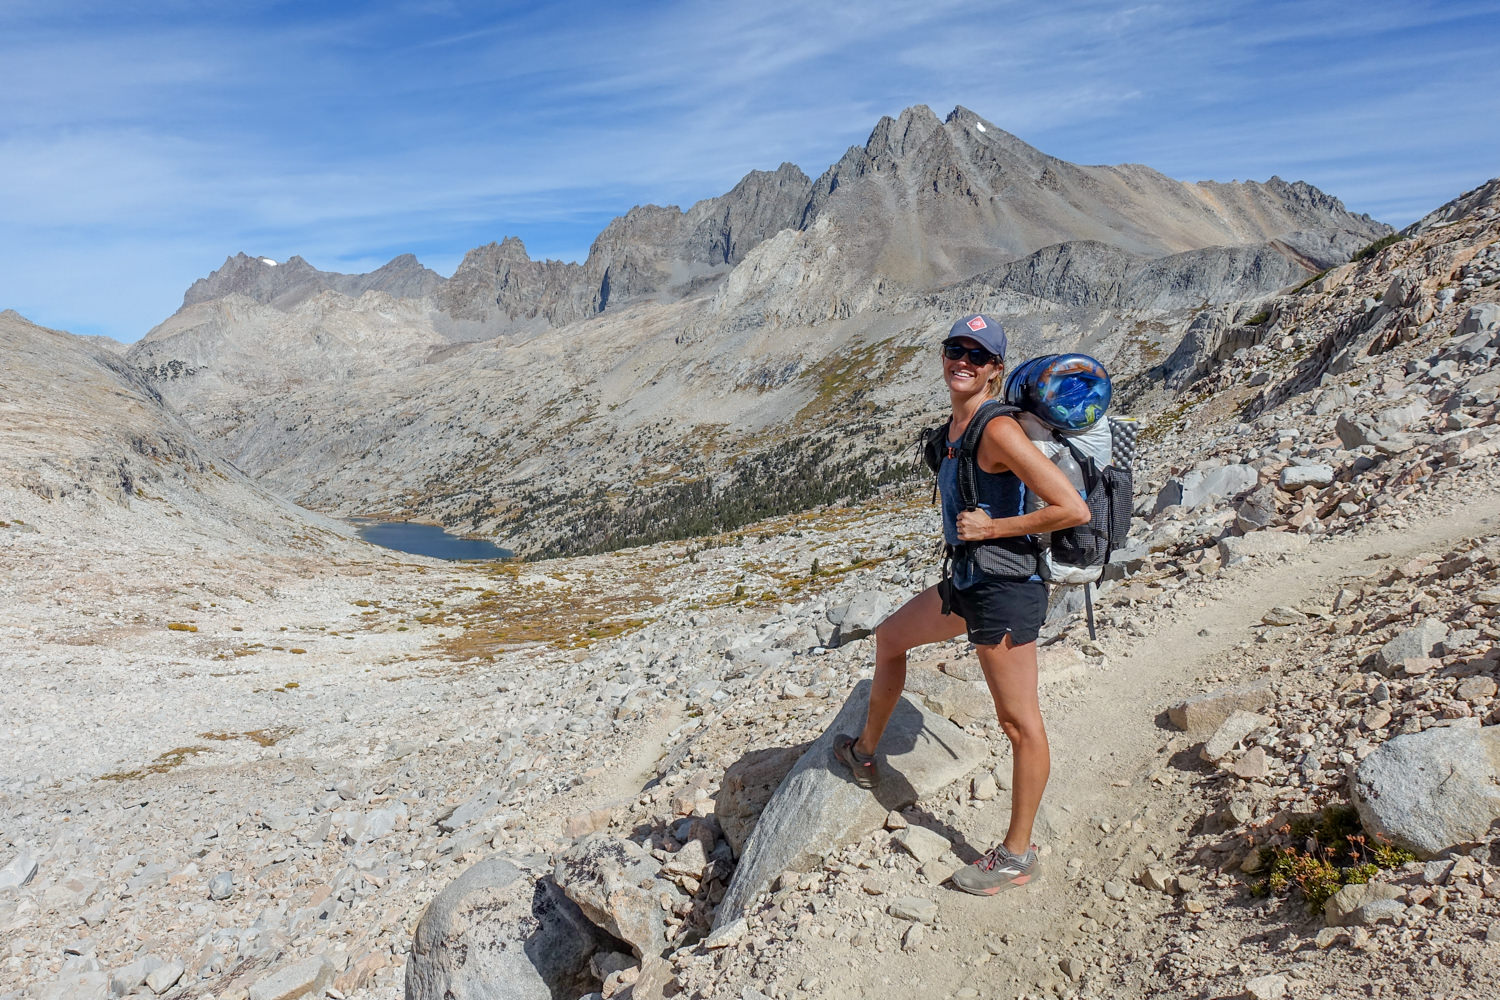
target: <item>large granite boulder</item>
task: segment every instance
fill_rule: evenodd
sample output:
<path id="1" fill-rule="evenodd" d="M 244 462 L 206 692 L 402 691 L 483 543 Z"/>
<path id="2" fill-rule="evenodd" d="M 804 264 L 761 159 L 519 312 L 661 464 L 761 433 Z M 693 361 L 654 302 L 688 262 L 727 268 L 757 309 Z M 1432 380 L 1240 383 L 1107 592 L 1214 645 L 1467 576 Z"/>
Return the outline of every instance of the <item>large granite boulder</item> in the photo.
<path id="1" fill-rule="evenodd" d="M 807 744 L 788 747 L 775 747 L 752 751 L 730 765 L 725 771 L 715 803 L 715 813 L 727 841 L 737 857 L 743 852 L 747 840 L 766 804 L 787 774 L 806 750 Z"/>
<path id="2" fill-rule="evenodd" d="M 831 749 L 836 734 L 857 734 L 863 726 L 871 681 L 863 680 L 856 687 L 827 731 L 805 752 L 778 787 L 750 835 L 732 881 L 715 917 L 716 929 L 742 916 L 746 903 L 783 870 L 808 871 L 830 853 L 882 826 L 889 811 L 905 807 L 961 778 L 986 758 L 982 743 L 906 695 L 899 701 L 880 745 L 881 782 L 874 791 L 856 787 L 846 769 L 832 758 Z"/>
<path id="3" fill-rule="evenodd" d="M 1367 832 L 1410 850 L 1422 858 L 1430 858 L 1456 846 L 1486 838 L 1500 817 L 1500 726 L 1449 726 L 1396 737 L 1384 743 L 1359 764 L 1351 779 L 1351 796 Z"/>
<path id="4" fill-rule="evenodd" d="M 588 964 L 596 950 L 613 951 L 618 945 L 602 932 L 547 878 L 537 879 L 498 855 L 476 863 L 445 888 L 428 906 L 418 925 L 406 969 L 405 1000 L 551 1000 L 555 996 L 577 997 L 599 988 Z"/>
<path id="5" fill-rule="evenodd" d="M 559 857 L 554 869 L 554 879 L 563 892 L 596 924 L 628 944 L 643 961 L 661 957 L 666 949 L 665 923 L 660 898 L 664 892 L 676 897 L 676 889 L 672 882 L 658 878 L 660 865 L 639 845 L 632 841 L 596 834 L 581 842 Z"/>
<path id="6" fill-rule="evenodd" d="M 1180 505 L 1187 508 L 1193 508 L 1211 500 L 1238 495 L 1256 487 L 1259 481 L 1259 471 L 1247 464 L 1231 464 L 1205 469 L 1196 469 L 1179 478 L 1170 478 L 1158 495 L 1152 515 L 1159 513 L 1170 506 Z"/>

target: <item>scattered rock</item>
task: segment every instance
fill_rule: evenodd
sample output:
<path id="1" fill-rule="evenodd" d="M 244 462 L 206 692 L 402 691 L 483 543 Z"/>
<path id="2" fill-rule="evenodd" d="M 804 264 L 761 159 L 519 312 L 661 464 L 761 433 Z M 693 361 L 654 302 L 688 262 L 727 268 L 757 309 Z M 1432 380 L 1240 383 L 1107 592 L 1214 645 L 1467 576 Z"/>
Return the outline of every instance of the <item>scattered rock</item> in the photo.
<path id="1" fill-rule="evenodd" d="M 1141 873 L 1140 881 L 1143 886 L 1155 892 L 1171 893 L 1175 887 L 1174 881 L 1169 873 L 1163 869 L 1153 867 L 1149 867 Z"/>
<path id="2" fill-rule="evenodd" d="M 220 872 L 209 881 L 208 892 L 209 898 L 215 900 L 223 900 L 228 898 L 233 894 L 234 888 L 233 874 L 229 872 Z"/>
<path id="3" fill-rule="evenodd" d="M 911 826 L 897 834 L 893 840 L 921 863 L 925 863 L 941 856 L 951 849 L 951 843 L 941 835 L 925 827 Z"/>
<path id="4" fill-rule="evenodd" d="M 1401 888 L 1386 883 L 1372 882 L 1346 885 L 1324 903 L 1324 913 L 1326 924 L 1336 927 L 1349 926 L 1359 922 L 1353 915 L 1363 907 L 1378 900 L 1398 900 L 1403 893 Z"/>
<path id="5" fill-rule="evenodd" d="M 109 977 L 109 988 L 112 995 L 121 996 L 132 993 L 145 984 L 149 974 L 162 966 L 162 960 L 152 955 L 146 955 L 112 971 Z"/>
<path id="6" fill-rule="evenodd" d="M 0 872 L 0 890 L 19 888 L 28 884 L 34 876 L 38 868 L 38 862 L 30 855 L 23 852 L 11 860 Z"/>
<path id="7" fill-rule="evenodd" d="M 1286 996 L 1288 985 L 1287 976 L 1280 974 L 1270 974 L 1252 979 L 1245 983 L 1245 993 L 1249 1000 L 1281 1000 Z"/>
<path id="8" fill-rule="evenodd" d="M 1394 921 L 1406 911 L 1406 905 L 1398 899 L 1376 899 L 1366 903 L 1350 914 L 1346 921 L 1347 924 L 1364 926 L 1373 925 L 1382 921 Z"/>
<path id="9" fill-rule="evenodd" d="M 179 961 L 173 960 L 148 973 L 145 980 L 145 985 L 155 994 L 160 995 L 175 985 L 181 978 L 185 972 L 185 966 Z"/>
<path id="10" fill-rule="evenodd" d="M 1466 678 L 1460 682 L 1455 691 L 1457 697 L 1467 702 L 1473 703 L 1492 698 L 1496 695 L 1500 686 L 1494 678 L 1486 676 L 1474 676 Z"/>
<path id="11" fill-rule="evenodd" d="M 1483 838 L 1500 814 L 1500 726 L 1440 727 L 1393 738 L 1376 749 L 1355 769 L 1351 784 L 1352 797 L 1366 831 L 1429 859 L 1455 846 Z"/>
<path id="12" fill-rule="evenodd" d="M 1168 711 L 1169 720 L 1180 729 L 1190 733 L 1212 733 L 1235 711 L 1256 712 L 1273 704 L 1274 696 L 1269 684 L 1264 682 L 1248 686 L 1221 688 L 1198 695 L 1172 706 Z"/>
<path id="13" fill-rule="evenodd" d="M 1279 482 L 1282 489 L 1291 492 L 1310 486 L 1322 488 L 1331 484 L 1335 476 L 1334 467 L 1325 464 L 1287 466 L 1280 474 Z"/>
<path id="14" fill-rule="evenodd" d="M 710 950 L 738 946 L 745 937 L 747 932 L 746 919 L 740 918 L 722 926 L 713 931 L 704 941 L 704 947 Z"/>
<path id="15" fill-rule="evenodd" d="M 1483 303 L 1469 309 L 1461 321 L 1458 331 L 1459 335 L 1465 335 L 1492 332 L 1500 328 L 1500 306 L 1495 303 Z"/>
<path id="16" fill-rule="evenodd" d="M 321 956 L 306 959 L 285 967 L 258 981 L 249 989 L 248 1000 L 295 1000 L 302 997 L 315 996 L 331 983 L 335 974 L 332 965 Z"/>
<path id="17" fill-rule="evenodd" d="M 1412 658 L 1423 658 L 1432 656 L 1437 646 L 1447 638 L 1448 630 L 1444 622 L 1429 618 L 1416 627 L 1404 631 L 1383 645 L 1375 654 L 1376 668 L 1388 676 L 1397 673 L 1403 661 Z"/>
<path id="18" fill-rule="evenodd" d="M 1257 729 L 1270 725 L 1271 720 L 1264 716 L 1244 711 L 1235 711 L 1222 723 L 1205 743 L 1200 752 L 1202 758 L 1211 763 L 1217 763 L 1228 757 L 1238 744 Z"/>
<path id="19" fill-rule="evenodd" d="M 938 904 L 931 900 L 914 896 L 903 896 L 895 899 L 887 906 L 887 913 L 900 919 L 930 924 L 936 919 L 938 912 Z"/>
<path id="20" fill-rule="evenodd" d="M 657 866 L 640 846 L 631 841 L 595 835 L 562 854 L 554 867 L 554 881 L 594 924 L 627 943 L 642 960 L 660 957 L 666 946 L 664 919 L 658 893 L 663 890 L 675 894 L 675 887 L 656 878 Z"/>
<path id="21" fill-rule="evenodd" d="M 1235 760 L 1229 765 L 1228 770 L 1239 778 L 1252 781 L 1264 779 L 1268 773 L 1268 757 L 1264 748 L 1257 746 L 1252 748 Z"/>
<path id="22" fill-rule="evenodd" d="M 1259 531 L 1244 536 L 1223 538 L 1218 544 L 1222 565 L 1227 568 L 1241 565 L 1250 559 L 1300 551 L 1310 543 L 1306 535 L 1277 531 Z"/>
<path id="23" fill-rule="evenodd" d="M 1244 464 L 1230 464 L 1204 470 L 1195 470 L 1180 478 L 1170 479 L 1158 495 L 1153 513 L 1159 513 L 1168 507 L 1180 505 L 1186 508 L 1194 508 L 1212 499 L 1236 495 L 1255 487 L 1260 479 L 1255 467 Z"/>
<path id="24" fill-rule="evenodd" d="M 1267 528 L 1275 521 L 1278 511 L 1275 492 L 1269 485 L 1249 493 L 1236 510 L 1235 526 L 1240 532 L 1247 534 Z"/>
<path id="25" fill-rule="evenodd" d="M 417 927 L 406 968 L 405 991 L 406 1000 L 548 1000 L 557 993 L 577 997 L 594 989 L 589 960 L 600 948 L 609 949 L 610 942 L 549 879 L 536 880 L 503 857 L 491 856 L 469 868 L 430 902 Z"/>
<path id="26" fill-rule="evenodd" d="M 688 877 L 700 881 L 709 862 L 702 841 L 694 839 L 684 844 L 681 849 L 671 856 L 662 869 L 663 874 L 675 878 Z"/>
<path id="27" fill-rule="evenodd" d="M 870 636 L 891 610 L 893 598 L 883 591 L 866 591 L 858 594 L 845 605 L 830 611 L 828 615 L 830 622 L 838 626 L 837 641 L 841 644 Z"/>
<path id="28" fill-rule="evenodd" d="M 1287 626 L 1307 621 L 1307 616 L 1296 609 L 1284 606 L 1277 606 L 1266 612 L 1262 617 L 1262 623 L 1275 626 Z"/>

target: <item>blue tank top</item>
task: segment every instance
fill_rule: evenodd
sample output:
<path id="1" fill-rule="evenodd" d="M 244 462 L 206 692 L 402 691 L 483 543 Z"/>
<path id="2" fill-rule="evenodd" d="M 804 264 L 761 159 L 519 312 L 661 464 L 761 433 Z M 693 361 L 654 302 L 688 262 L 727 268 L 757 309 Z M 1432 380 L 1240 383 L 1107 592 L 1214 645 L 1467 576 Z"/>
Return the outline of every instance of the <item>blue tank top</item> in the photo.
<path id="1" fill-rule="evenodd" d="M 965 547 L 964 555 L 953 560 L 953 585 L 963 590 L 985 576 L 995 576 L 1036 580 L 1036 544 L 1029 536 L 995 539 L 972 545 L 960 542 L 955 521 L 962 508 L 958 485 L 958 461 L 955 456 L 959 442 L 949 441 L 949 450 L 943 459 L 938 472 L 938 484 L 942 499 L 944 537 L 948 545 Z M 979 467 L 975 480 L 978 507 L 994 518 L 1019 516 L 1024 513 L 1025 486 L 1012 471 L 991 475 Z"/>

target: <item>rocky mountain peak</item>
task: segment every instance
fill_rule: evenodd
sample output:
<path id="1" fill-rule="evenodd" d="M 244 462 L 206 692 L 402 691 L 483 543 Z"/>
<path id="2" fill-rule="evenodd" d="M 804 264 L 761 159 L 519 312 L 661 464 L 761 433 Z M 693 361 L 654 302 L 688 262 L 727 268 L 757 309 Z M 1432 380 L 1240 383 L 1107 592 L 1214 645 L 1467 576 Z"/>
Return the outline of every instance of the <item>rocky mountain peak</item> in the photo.
<path id="1" fill-rule="evenodd" d="M 373 287 L 399 297 L 431 298 L 434 326 L 450 339 L 474 340 L 530 333 L 640 301 L 679 301 L 716 288 L 758 248 L 786 229 L 804 234 L 772 254 L 838 251 L 838 266 L 782 284 L 773 283 L 781 300 L 765 316 L 808 316 L 870 305 L 877 294 L 925 291 L 978 278 L 1050 246 L 1098 242 L 1131 257 L 1154 258 L 1212 247 L 1241 247 L 1279 240 L 1298 268 L 1346 257 L 1346 243 L 1359 247 L 1385 230 L 1305 182 L 1183 183 L 1143 166 L 1079 166 L 1049 156 L 960 105 L 942 119 L 921 103 L 877 121 L 864 145 L 852 147 L 814 181 L 793 163 L 748 172 L 730 191 L 688 206 L 639 204 L 610 222 L 596 237 L 583 264 L 533 260 L 517 236 L 473 249 L 447 282 L 406 254 L 367 276 L 320 272 L 297 256 L 277 267 L 240 253 L 188 291 L 187 304 L 237 292 L 284 310 L 329 287 L 353 296 Z M 761 301 L 762 293 L 746 284 L 732 296 L 736 302 Z M 755 274 L 775 275 L 787 261 L 756 261 Z M 1268 259 L 1258 284 L 1279 279 L 1283 268 Z M 830 224 L 815 236 L 814 223 L 831 211 Z M 1099 252 L 1079 250 L 1093 262 Z"/>
<path id="2" fill-rule="evenodd" d="M 333 290 L 355 298 L 367 290 L 383 291 L 397 297 L 420 297 L 432 294 L 444 282 L 441 276 L 426 268 L 410 253 L 400 255 L 373 272 L 353 275 L 321 271 L 297 254 L 280 263 L 241 252 L 227 258 L 223 266 L 206 277 L 195 281 L 184 295 L 183 308 L 237 294 L 286 311 L 322 291 Z"/>
<path id="3" fill-rule="evenodd" d="M 362 290 L 373 290 L 382 291 L 399 298 L 420 298 L 433 294 L 445 281 L 442 276 L 422 265 L 413 253 L 403 253 L 366 276 L 350 276 L 356 280 L 350 284 L 363 284 Z M 357 280 L 364 277 L 363 283 Z"/>
<path id="4" fill-rule="evenodd" d="M 926 105 L 915 105 L 906 109 L 895 119 L 885 116 L 877 123 L 865 145 L 865 151 L 876 164 L 899 162 L 905 159 L 927 142 L 937 130 L 942 128 L 942 123 Z"/>
<path id="5" fill-rule="evenodd" d="M 496 246 L 497 256 L 502 259 L 529 262 L 531 259 L 522 240 L 515 236 L 505 236 L 498 245 L 492 244 L 492 246 Z"/>
<path id="6" fill-rule="evenodd" d="M 1366 223 L 1375 223 L 1368 214 L 1349 213 L 1341 199 L 1322 191 L 1305 181 L 1288 182 L 1273 174 L 1264 184 L 1264 188 L 1278 196 L 1287 203 L 1310 213 L 1317 213 L 1335 217 L 1348 216 Z"/>

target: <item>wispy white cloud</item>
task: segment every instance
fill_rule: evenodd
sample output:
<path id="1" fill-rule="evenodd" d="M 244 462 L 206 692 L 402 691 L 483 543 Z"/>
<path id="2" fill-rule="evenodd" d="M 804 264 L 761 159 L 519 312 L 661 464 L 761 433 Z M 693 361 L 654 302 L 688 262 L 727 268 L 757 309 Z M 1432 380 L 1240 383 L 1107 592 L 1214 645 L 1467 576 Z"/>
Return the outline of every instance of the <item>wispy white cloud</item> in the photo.
<path id="1" fill-rule="evenodd" d="M 548 5 L 447 0 L 311 5 L 284 0 L 169 0 L 144 7 L 101 2 L 10 0 L 0 17 L 0 301 L 58 325 L 90 323 L 132 338 L 171 311 L 187 284 L 239 249 L 284 257 L 299 252 L 323 268 L 358 269 L 410 248 L 442 271 L 475 244 L 519 232 L 537 255 L 579 257 L 603 222 L 639 201 L 686 204 L 724 191 L 748 170 L 793 161 L 815 176 L 885 115 L 924 102 L 940 114 L 961 103 L 1048 152 L 1080 162 L 1142 162 L 1182 178 L 1307 179 L 1376 216 L 1403 223 L 1492 174 L 1500 160 L 1500 12 L 1477 0 L 1377 0 L 1355 7 L 1333 0 L 1204 3 L 1164 0 L 1124 8 L 1102 0 L 878 2 L 656 3 Z"/>

